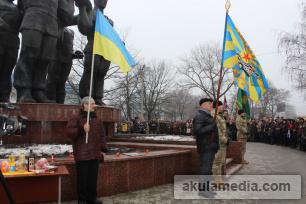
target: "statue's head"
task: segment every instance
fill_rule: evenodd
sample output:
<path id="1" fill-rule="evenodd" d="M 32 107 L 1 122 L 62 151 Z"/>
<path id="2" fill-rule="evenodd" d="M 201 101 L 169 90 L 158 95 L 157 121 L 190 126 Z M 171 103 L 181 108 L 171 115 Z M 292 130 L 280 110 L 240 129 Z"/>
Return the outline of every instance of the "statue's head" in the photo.
<path id="1" fill-rule="evenodd" d="M 94 0 L 95 4 L 95 6 L 101 10 L 102 10 L 106 7 L 108 0 Z"/>

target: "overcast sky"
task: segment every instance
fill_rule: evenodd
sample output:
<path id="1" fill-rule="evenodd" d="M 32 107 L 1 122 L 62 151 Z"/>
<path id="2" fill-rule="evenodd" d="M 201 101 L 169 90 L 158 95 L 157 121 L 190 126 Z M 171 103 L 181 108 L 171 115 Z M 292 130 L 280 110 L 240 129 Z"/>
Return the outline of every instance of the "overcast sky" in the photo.
<path id="1" fill-rule="evenodd" d="M 127 33 L 127 45 L 130 49 L 135 50 L 147 61 L 154 59 L 164 59 L 170 62 L 174 65 L 179 61 L 179 58 L 190 52 L 190 50 L 201 44 L 212 42 L 219 43 L 221 48 L 223 36 L 225 12 L 224 5 L 226 0 L 115 0 L 109 0 L 108 5 L 105 11 L 106 15 L 113 19 L 115 26 L 119 33 Z M 303 94 L 296 91 L 290 82 L 289 77 L 282 69 L 284 57 L 278 54 L 277 46 L 279 32 L 286 31 L 292 32 L 297 30 L 300 19 L 300 11 L 302 0 L 231 0 L 232 6 L 230 10 L 230 15 L 238 28 L 244 36 L 256 55 L 261 64 L 266 76 L 279 88 L 285 88 L 293 92 L 293 96 L 289 101 L 296 104 L 297 113 L 306 115 L 306 107 Z"/>

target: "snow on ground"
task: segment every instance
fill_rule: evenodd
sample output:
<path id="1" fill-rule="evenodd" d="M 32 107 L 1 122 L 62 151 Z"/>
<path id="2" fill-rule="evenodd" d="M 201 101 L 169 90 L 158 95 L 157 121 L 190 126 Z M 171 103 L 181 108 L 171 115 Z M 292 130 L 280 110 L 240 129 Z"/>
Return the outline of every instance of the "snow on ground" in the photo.
<path id="1" fill-rule="evenodd" d="M 191 136 L 187 136 L 171 135 L 166 135 L 162 136 L 142 136 L 144 137 L 140 136 L 134 138 L 136 139 L 143 140 L 152 140 L 169 141 L 195 141 L 195 139 Z"/>
<path id="2" fill-rule="evenodd" d="M 4 146 L 0 146 L 0 158 L 4 158 L 11 154 L 17 156 L 21 154 L 25 154 L 27 157 L 29 154 L 31 149 L 35 155 L 38 156 L 51 156 L 52 154 L 57 155 L 62 155 L 68 152 L 73 152 L 72 147 L 72 145 L 68 145 L 46 144 L 40 144 L 38 145 L 32 145 L 21 147 L 16 147 L 8 148 Z M 165 135 L 163 136 L 143 136 L 135 137 L 135 139 L 142 140 L 150 140 L 169 141 L 194 141 L 194 138 L 191 136 L 166 135 Z"/>
<path id="3" fill-rule="evenodd" d="M 0 157 L 4 157 L 12 154 L 16 156 L 20 155 L 21 154 L 25 154 L 27 157 L 29 154 L 31 149 L 35 155 L 39 156 L 46 155 L 51 156 L 52 154 L 56 155 L 60 155 L 64 154 L 68 152 L 72 152 L 72 145 L 65 145 L 45 144 L 40 144 L 38 145 L 33 145 L 24 147 L 8 148 L 2 146 L 2 148 L 0 145 Z"/>

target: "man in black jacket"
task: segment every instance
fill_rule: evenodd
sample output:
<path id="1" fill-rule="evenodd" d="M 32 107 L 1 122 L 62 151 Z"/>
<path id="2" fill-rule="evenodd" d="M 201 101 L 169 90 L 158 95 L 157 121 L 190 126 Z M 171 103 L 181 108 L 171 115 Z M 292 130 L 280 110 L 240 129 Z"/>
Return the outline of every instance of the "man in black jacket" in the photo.
<path id="1" fill-rule="evenodd" d="M 213 107 L 213 103 L 212 105 L 213 100 L 208 98 L 204 98 L 199 101 L 200 108 L 197 114 L 194 118 L 193 123 L 194 133 L 196 137 L 197 150 L 199 154 L 200 158 L 200 175 L 212 175 L 212 167 L 214 159 L 215 154 L 219 148 L 219 144 L 218 131 L 216 123 L 211 113 Z M 204 180 L 209 180 L 212 178 L 209 176 Z"/>

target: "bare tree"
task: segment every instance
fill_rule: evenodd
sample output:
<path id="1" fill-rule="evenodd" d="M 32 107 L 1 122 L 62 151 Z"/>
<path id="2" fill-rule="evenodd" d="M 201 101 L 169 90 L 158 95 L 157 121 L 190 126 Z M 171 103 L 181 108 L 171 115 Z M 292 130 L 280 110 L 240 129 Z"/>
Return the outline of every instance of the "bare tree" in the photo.
<path id="1" fill-rule="evenodd" d="M 227 107 L 228 105 L 227 109 L 230 114 L 235 116 L 237 111 L 237 98 L 238 88 L 236 87 L 232 89 L 231 89 L 228 91 L 226 96 L 227 100 Z"/>
<path id="2" fill-rule="evenodd" d="M 184 87 L 193 88 L 198 88 L 208 97 L 215 99 L 217 98 L 218 80 L 219 80 L 221 59 L 221 51 L 219 47 L 215 44 L 210 44 L 206 45 L 203 45 L 191 51 L 190 55 L 182 59 L 182 64 L 178 70 L 180 74 L 184 77 L 182 84 Z M 222 84 L 221 88 L 220 97 L 224 96 L 227 91 L 231 88 L 233 84 L 233 80 L 229 77 L 229 73 L 231 73 L 231 70 L 225 69 L 222 75 Z"/>
<path id="3" fill-rule="evenodd" d="M 190 116 L 195 114 L 195 111 L 198 106 L 198 101 L 199 99 L 194 100 L 195 97 L 191 94 L 189 90 L 184 88 L 176 88 L 169 93 L 169 99 L 168 103 L 165 103 L 163 108 L 166 118 L 170 120 L 179 120 L 183 121 L 191 118 L 190 117 Z"/>
<path id="4" fill-rule="evenodd" d="M 66 103 L 71 104 L 80 104 L 81 100 L 79 96 L 79 82 L 82 76 L 83 70 L 84 59 L 75 59 L 74 61 L 73 59 L 73 64 L 69 75 L 66 84 Z M 74 40 L 74 50 L 84 51 L 83 50 L 86 45 L 87 41 L 86 37 L 80 34 L 76 34 Z"/>
<path id="5" fill-rule="evenodd" d="M 138 115 L 139 109 L 139 100 L 138 86 L 139 80 L 138 67 L 140 66 L 137 66 L 133 68 L 131 72 L 124 76 L 123 73 L 121 77 L 117 77 L 117 78 L 113 80 L 114 85 L 111 92 L 109 92 L 109 94 L 108 99 L 111 105 L 118 107 L 121 109 L 124 119 L 128 120 L 132 120 L 133 116 Z"/>
<path id="6" fill-rule="evenodd" d="M 254 104 L 255 107 L 260 107 L 261 117 L 268 116 L 275 117 L 277 112 L 277 106 L 287 101 L 287 100 L 290 96 L 290 92 L 288 90 L 282 89 L 278 89 L 272 84 L 270 84 L 270 87 L 266 93 L 260 101 L 258 105 L 256 105 Z"/>
<path id="7" fill-rule="evenodd" d="M 297 88 L 301 90 L 306 90 L 306 5 L 302 4 L 301 20 L 300 25 L 300 30 L 296 33 L 292 33 L 284 32 L 280 34 L 279 45 L 279 51 L 284 52 L 286 57 L 286 60 L 284 68 L 290 75 L 292 80 L 296 83 Z"/>
<path id="8" fill-rule="evenodd" d="M 168 102 L 170 97 L 169 98 L 168 91 L 171 89 L 173 77 L 172 73 L 170 71 L 169 66 L 163 60 L 158 62 L 153 62 L 143 70 L 143 87 L 139 87 L 139 90 L 142 90 L 144 110 L 145 110 L 148 121 L 150 121 L 154 116 L 159 117 L 162 105 Z"/>

